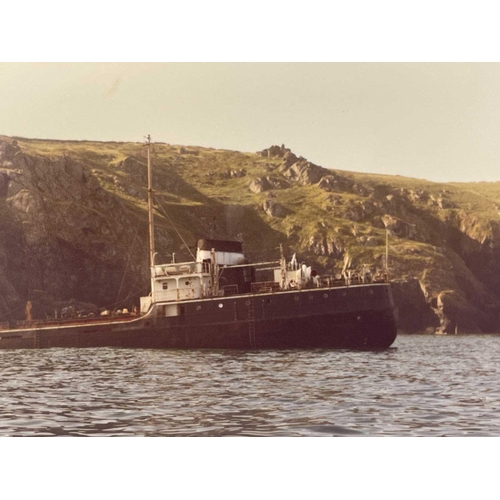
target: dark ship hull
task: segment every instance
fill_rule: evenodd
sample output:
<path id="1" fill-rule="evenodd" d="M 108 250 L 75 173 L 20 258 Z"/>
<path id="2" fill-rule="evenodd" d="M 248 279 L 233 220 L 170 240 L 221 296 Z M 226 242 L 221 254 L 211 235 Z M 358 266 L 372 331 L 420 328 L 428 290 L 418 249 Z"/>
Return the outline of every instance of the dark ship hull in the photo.
<path id="1" fill-rule="evenodd" d="M 76 347 L 166 348 L 189 349 L 197 348 L 220 349 L 262 349 L 305 348 L 386 349 L 393 343 L 397 334 L 397 320 L 390 285 L 386 283 L 369 284 L 323 288 L 312 288 L 293 291 L 279 291 L 271 293 L 247 294 L 185 301 L 172 304 L 166 303 L 155 303 L 146 315 L 138 317 L 101 319 L 32 324 L 28 327 L 0 331 L 0 349 Z"/>

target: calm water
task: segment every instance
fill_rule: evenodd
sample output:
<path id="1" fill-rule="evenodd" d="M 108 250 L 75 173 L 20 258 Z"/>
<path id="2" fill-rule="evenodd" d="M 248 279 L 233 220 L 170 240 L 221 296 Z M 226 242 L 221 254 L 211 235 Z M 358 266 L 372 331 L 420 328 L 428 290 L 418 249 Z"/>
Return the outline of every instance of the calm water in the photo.
<path id="1" fill-rule="evenodd" d="M 382 436 L 500 436 L 500 336 L 479 336 L 400 336 L 392 348 L 382 352 L 299 350 L 253 352 L 124 350 L 120 349 L 61 349 L 30 351 L 0 351 L 0 436 L 126 436 Z"/>

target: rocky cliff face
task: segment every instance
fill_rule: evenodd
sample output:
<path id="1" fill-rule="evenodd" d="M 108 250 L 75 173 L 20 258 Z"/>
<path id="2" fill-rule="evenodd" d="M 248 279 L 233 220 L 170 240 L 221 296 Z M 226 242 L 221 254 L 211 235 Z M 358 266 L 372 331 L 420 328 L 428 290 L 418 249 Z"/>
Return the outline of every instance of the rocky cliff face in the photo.
<path id="1" fill-rule="evenodd" d="M 324 198 L 327 203 L 326 209 L 345 221 L 352 221 L 351 227 L 336 227 L 332 233 L 324 222 L 320 221 L 320 228 L 309 236 L 307 250 L 317 255 L 342 259 L 345 265 L 361 265 L 365 259 L 377 262 L 374 255 L 368 256 L 361 247 L 379 247 L 382 239 L 373 234 L 373 229 L 385 229 L 391 240 L 390 272 L 394 279 L 393 291 L 400 310 L 401 328 L 406 331 L 437 331 L 442 333 L 494 331 L 498 330 L 499 258 L 497 247 L 499 226 L 498 205 L 491 199 L 485 215 L 484 199 L 476 213 L 470 203 L 456 203 L 465 196 L 454 187 L 449 189 L 434 184 L 429 191 L 420 187 L 398 186 L 398 179 L 381 183 L 367 176 L 362 183 L 359 177 L 346 175 L 319 167 L 296 155 L 284 147 L 273 146 L 259 154 L 280 159 L 279 171 L 289 182 L 307 186 L 316 185 L 319 189 L 332 193 Z M 384 264 L 379 253 L 378 263 L 381 268 Z M 279 189 L 279 180 L 274 180 L 274 188 Z M 470 192 L 468 197 L 478 202 Z"/>
<path id="2" fill-rule="evenodd" d="M 127 301 L 126 295 L 131 292 L 136 295 L 139 288 L 147 289 L 147 260 L 143 242 L 148 231 L 143 219 L 121 200 L 102 187 L 98 177 L 82 164 L 63 156 L 48 158 L 24 154 L 15 142 L 4 142 L 0 174 L 2 223 L 0 245 L 0 308 L 3 314 L 15 314 L 28 298 L 33 300 L 37 316 L 51 313 L 54 303 L 70 300 L 103 304 Z"/>
<path id="3" fill-rule="evenodd" d="M 178 259 L 190 259 L 189 248 L 198 236 L 226 237 L 242 240 L 251 259 L 274 260 L 281 242 L 289 253 L 297 252 L 323 272 L 336 273 L 346 267 L 366 265 L 374 270 L 385 268 L 385 239 L 390 236 L 389 268 L 403 331 L 479 332 L 498 331 L 500 286 L 499 215 L 500 187 L 475 185 L 447 185 L 396 177 L 365 175 L 323 168 L 297 155 L 284 146 L 273 146 L 256 154 L 156 144 L 153 159 L 158 202 L 156 233 L 157 249 L 165 261 L 176 251 Z M 148 292 L 148 272 L 145 151 L 141 144 L 68 142 L 2 138 L 0 142 L 0 321 L 22 316 L 25 300 L 32 300 L 39 318 L 51 313 L 54 307 L 64 303 L 91 303 L 98 307 L 132 307 L 140 295 Z"/>

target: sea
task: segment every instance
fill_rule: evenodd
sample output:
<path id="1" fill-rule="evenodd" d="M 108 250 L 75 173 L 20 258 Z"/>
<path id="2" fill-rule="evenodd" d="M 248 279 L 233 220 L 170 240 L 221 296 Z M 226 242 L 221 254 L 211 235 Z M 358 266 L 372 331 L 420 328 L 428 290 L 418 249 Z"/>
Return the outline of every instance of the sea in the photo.
<path id="1" fill-rule="evenodd" d="M 500 436 L 500 335 L 400 335 L 391 348 L 383 351 L 321 350 L 271 350 L 257 351 L 117 349 L 113 348 L 25 350 L 0 351 L 0 436 L 304 436 L 327 437 L 416 436 Z"/>

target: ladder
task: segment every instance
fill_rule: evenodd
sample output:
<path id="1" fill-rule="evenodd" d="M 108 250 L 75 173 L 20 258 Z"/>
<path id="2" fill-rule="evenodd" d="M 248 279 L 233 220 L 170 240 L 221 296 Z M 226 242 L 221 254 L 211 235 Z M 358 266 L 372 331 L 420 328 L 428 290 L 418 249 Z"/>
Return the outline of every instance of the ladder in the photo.
<path id="1" fill-rule="evenodd" d="M 249 334 L 250 344 L 251 348 L 256 348 L 255 325 L 255 311 L 254 300 L 250 300 L 250 304 L 248 306 L 248 316 Z"/>
<path id="2" fill-rule="evenodd" d="M 40 347 L 40 331 L 38 330 L 35 331 L 34 342 L 34 347 L 35 349 L 39 349 Z"/>

